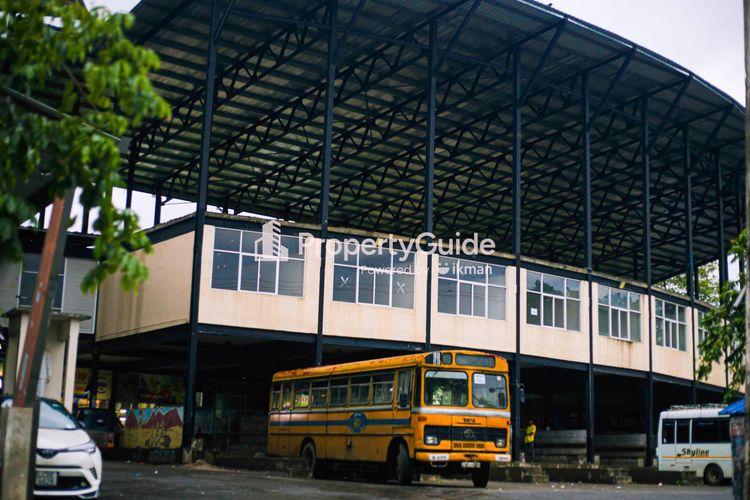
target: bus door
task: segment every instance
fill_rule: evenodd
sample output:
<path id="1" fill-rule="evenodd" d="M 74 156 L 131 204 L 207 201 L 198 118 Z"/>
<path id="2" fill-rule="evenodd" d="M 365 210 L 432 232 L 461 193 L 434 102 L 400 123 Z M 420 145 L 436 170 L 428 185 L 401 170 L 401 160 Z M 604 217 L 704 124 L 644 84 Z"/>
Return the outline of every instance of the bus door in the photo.
<path id="1" fill-rule="evenodd" d="M 396 397 L 393 407 L 393 417 L 392 415 L 393 425 L 392 430 L 394 434 L 404 434 L 411 429 L 411 411 L 414 389 L 414 370 L 402 370 L 398 372 Z"/>
<path id="2" fill-rule="evenodd" d="M 690 435 L 691 420 L 687 418 L 676 419 L 675 461 L 675 468 L 681 470 L 690 469 L 692 462 L 692 451 Z"/>
<path id="3" fill-rule="evenodd" d="M 675 468 L 676 460 L 676 448 L 675 444 L 676 428 L 676 420 L 664 418 L 661 422 L 661 440 L 659 444 L 658 457 L 660 467 L 665 467 L 671 470 Z"/>

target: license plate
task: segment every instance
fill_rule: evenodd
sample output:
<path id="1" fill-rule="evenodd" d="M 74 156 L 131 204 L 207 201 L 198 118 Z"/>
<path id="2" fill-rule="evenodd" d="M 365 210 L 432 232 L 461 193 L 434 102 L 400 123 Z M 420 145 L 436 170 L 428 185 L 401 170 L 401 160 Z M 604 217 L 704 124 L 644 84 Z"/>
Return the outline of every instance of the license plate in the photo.
<path id="1" fill-rule="evenodd" d="M 462 462 L 461 464 L 462 468 L 472 469 L 475 468 L 480 468 L 481 466 L 480 462 L 470 461 L 472 462 Z"/>
<path id="2" fill-rule="evenodd" d="M 36 471 L 36 475 L 35 482 L 36 486 L 45 487 L 52 487 L 57 486 L 58 480 L 58 473 L 54 471 Z"/>
<path id="3" fill-rule="evenodd" d="M 511 459 L 510 455 L 506 454 L 498 454 L 496 455 L 495 456 L 495 460 L 498 462 L 509 462 L 512 460 Z"/>
<path id="4" fill-rule="evenodd" d="M 432 461 L 448 461 L 449 459 L 449 455 L 447 454 L 429 454 L 429 460 Z"/>

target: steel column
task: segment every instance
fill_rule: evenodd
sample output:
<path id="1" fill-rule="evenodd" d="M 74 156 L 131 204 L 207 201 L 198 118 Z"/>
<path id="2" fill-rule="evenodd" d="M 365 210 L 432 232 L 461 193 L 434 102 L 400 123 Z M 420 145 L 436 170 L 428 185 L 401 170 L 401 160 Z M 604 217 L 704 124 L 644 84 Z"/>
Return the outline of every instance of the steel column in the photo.
<path id="1" fill-rule="evenodd" d="M 219 0 L 211 0 L 210 25 L 206 58 L 204 109 L 201 137 L 201 150 L 199 166 L 199 181 L 196 206 L 192 266 L 187 358 L 185 390 L 184 423 L 182 444 L 184 450 L 190 450 L 194 431 L 194 409 L 195 382 L 197 366 L 197 350 L 198 322 L 203 241 L 207 195 L 208 174 L 215 92 L 217 22 L 219 18 Z"/>
<path id="2" fill-rule="evenodd" d="M 722 291 L 726 285 L 728 277 L 728 266 L 725 239 L 724 212 L 723 191 L 724 193 L 723 180 L 723 175 L 721 162 L 720 151 L 716 150 L 714 153 L 714 159 L 716 171 L 716 192 L 718 208 L 717 209 L 717 225 L 718 257 L 719 287 L 719 297 L 720 305 L 723 305 Z M 725 387 L 729 388 L 729 375 L 728 366 L 725 361 Z M 724 355 L 726 361 L 727 352 L 725 348 Z"/>
<path id="3" fill-rule="evenodd" d="M 696 364 L 695 329 L 695 304 L 694 267 L 692 219 L 692 187 L 691 170 L 690 139 L 689 128 L 685 127 L 683 130 L 683 160 L 685 191 L 685 234 L 686 256 L 686 275 L 687 289 L 690 307 L 691 331 L 692 371 L 691 396 L 691 400 L 694 405 L 697 401 L 697 388 L 695 372 Z"/>
<path id="4" fill-rule="evenodd" d="M 594 381 L 593 332 L 593 311 L 592 276 L 593 268 L 592 245 L 592 206 L 591 201 L 590 122 L 589 74 L 585 73 L 582 77 L 582 134 L 581 138 L 582 146 L 583 194 L 584 222 L 584 252 L 588 294 L 588 306 L 589 362 L 587 368 L 586 401 L 587 409 L 587 436 L 586 440 L 587 460 L 590 464 L 595 462 L 595 449 L 594 445 L 595 431 L 595 404 Z"/>
<path id="5" fill-rule="evenodd" d="M 156 189 L 154 207 L 154 214 L 153 225 L 155 226 L 161 223 L 161 219 L 162 197 L 161 184 Z"/>
<path id="6" fill-rule="evenodd" d="M 130 148 L 128 160 L 128 171 L 126 181 L 126 198 L 125 207 L 129 210 L 132 206 L 132 202 L 134 178 L 134 174 L 135 164 L 137 160 L 137 151 L 135 138 L 131 138 Z"/>
<path id="7" fill-rule="evenodd" d="M 648 372 L 645 398 L 646 402 L 646 466 L 653 465 L 655 444 L 654 437 L 654 403 L 653 399 L 654 389 L 653 358 L 652 294 L 651 243 L 651 213 L 650 190 L 650 134 L 648 116 L 648 100 L 645 95 L 641 101 L 642 135 L 641 153 L 642 159 L 642 194 L 643 216 L 643 258 L 644 276 L 647 287 L 648 356 Z"/>
<path id="8" fill-rule="evenodd" d="M 81 232 L 83 234 L 88 234 L 89 225 L 90 217 L 90 208 L 82 204 L 81 209 L 82 207 Z"/>
<path id="9" fill-rule="evenodd" d="M 520 349 L 521 335 L 521 245 L 521 170 L 522 166 L 521 135 L 521 99 L 522 93 L 521 82 L 520 51 L 516 50 L 513 54 L 513 191 L 513 245 L 516 286 L 515 308 L 516 312 L 515 325 L 515 352 L 513 372 L 514 377 L 512 416 L 512 455 L 517 462 L 520 458 L 520 446 L 522 434 L 521 419 L 521 353 Z"/>
<path id="10" fill-rule="evenodd" d="M 89 408 L 96 408 L 96 402 L 98 394 L 99 366 L 99 352 L 97 348 L 95 335 L 93 335 L 92 348 L 92 363 L 89 375 Z M 113 377 L 112 381 L 112 385 L 114 385 L 115 380 Z"/>
<path id="11" fill-rule="evenodd" d="M 435 73 L 437 57 L 437 23 L 434 19 L 430 21 L 429 32 L 428 72 L 427 76 L 426 119 L 425 170 L 424 193 L 424 232 L 433 233 L 433 224 L 434 194 L 433 189 L 434 177 L 435 127 L 436 113 L 435 109 L 436 89 L 436 77 Z M 432 286 L 433 256 L 431 252 L 427 257 L 427 276 L 425 350 L 429 351 L 431 347 Z"/>
<path id="12" fill-rule="evenodd" d="M 318 313 L 317 331 L 315 349 L 315 362 L 316 366 L 322 365 L 323 349 L 323 338 L 326 264 L 327 260 L 326 251 L 328 231 L 330 184 L 330 172 L 332 157 L 332 143 L 335 83 L 336 75 L 336 47 L 337 43 L 336 32 L 338 9 L 338 0 L 329 0 L 329 28 L 326 67 L 326 89 L 324 119 L 323 157 L 321 177 L 321 188 L 319 209 L 321 229 L 321 264 L 319 276 Z"/>

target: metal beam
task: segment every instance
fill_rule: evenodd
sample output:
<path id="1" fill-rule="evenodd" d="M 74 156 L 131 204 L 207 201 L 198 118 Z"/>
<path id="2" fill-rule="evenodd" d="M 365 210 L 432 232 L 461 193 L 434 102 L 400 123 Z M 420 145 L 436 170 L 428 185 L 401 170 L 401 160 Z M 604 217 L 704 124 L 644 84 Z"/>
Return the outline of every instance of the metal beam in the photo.
<path id="1" fill-rule="evenodd" d="M 642 129 L 641 159 L 642 165 L 642 195 L 643 217 L 643 259 L 644 277 L 646 284 L 648 335 L 648 373 L 645 397 L 646 407 L 646 466 L 652 466 L 654 458 L 654 381 L 653 364 L 652 283 L 651 227 L 650 160 L 650 137 L 648 103 L 648 98 L 644 96 L 641 103 Z"/>
<path id="2" fill-rule="evenodd" d="M 696 365 L 695 324 L 695 299 L 694 276 L 693 233 L 692 192 L 692 182 L 689 128 L 685 127 L 683 130 L 684 137 L 683 142 L 683 160 L 685 211 L 685 239 L 686 261 L 686 271 L 687 291 L 690 303 L 691 332 L 692 370 L 691 398 L 693 404 L 697 403 L 697 396 L 696 377 L 695 373 Z"/>
<path id="3" fill-rule="evenodd" d="M 582 173 L 583 179 L 582 194 L 584 213 L 584 250 L 587 285 L 588 305 L 587 311 L 589 351 L 589 362 L 587 368 L 586 398 L 587 412 L 587 432 L 586 439 L 587 461 L 593 464 L 595 460 L 595 407 L 593 339 L 593 312 L 594 304 L 592 290 L 593 279 L 592 234 L 591 173 L 590 122 L 589 76 L 586 72 L 582 77 L 582 91 L 583 97 L 581 101 L 582 123 Z"/>
<path id="4" fill-rule="evenodd" d="M 321 186 L 319 210 L 321 230 L 321 264 L 319 276 L 318 314 L 315 354 L 315 362 L 316 366 L 322 365 L 325 292 L 329 207 L 330 179 L 332 138 L 334 113 L 334 98 L 336 74 L 336 61 L 335 57 L 337 50 L 336 30 L 338 11 L 338 0 L 329 0 L 328 9 L 330 31 L 328 35 L 328 41 L 326 67 L 326 78 L 323 149 L 323 165 L 321 173 Z"/>
<path id="5" fill-rule="evenodd" d="M 155 226 L 160 224 L 161 222 L 162 194 L 161 191 L 161 184 L 156 189 L 154 204 L 154 212 L 153 225 Z"/>
<path id="6" fill-rule="evenodd" d="M 515 309 L 515 351 L 513 396 L 512 427 L 512 455 L 515 461 L 520 461 L 521 425 L 521 353 L 520 349 L 521 335 L 521 264 L 521 226 L 522 222 L 521 209 L 521 171 L 522 167 L 521 146 L 522 141 L 521 116 L 522 94 L 520 56 L 520 51 L 516 50 L 513 54 L 513 145 L 512 149 L 513 173 L 513 247 L 516 284 Z"/>
<path id="7" fill-rule="evenodd" d="M 426 233 L 433 233 L 434 177 L 436 102 L 436 72 L 442 60 L 436 63 L 437 53 L 437 21 L 433 20 L 429 27 L 429 42 L 430 48 L 427 59 L 428 70 L 427 74 L 426 121 L 425 156 L 424 202 L 424 221 L 423 228 Z M 431 347 L 432 288 L 433 253 L 428 253 L 427 258 L 426 315 L 425 350 L 429 351 Z M 476 0 L 465 20 L 472 15 L 478 4 L 478 0 Z M 454 35 L 453 42 L 463 28 L 463 24 Z"/>
<path id="8" fill-rule="evenodd" d="M 183 438 L 182 443 L 184 453 L 191 450 L 194 431 L 195 415 L 195 382 L 197 367 L 197 351 L 200 290 L 205 214 L 207 205 L 208 172 L 215 93 L 215 76 L 217 60 L 216 37 L 220 12 L 219 0 L 211 0 L 211 8 L 206 60 L 204 107 L 201 140 L 201 152 L 199 166 L 199 183 L 196 210 L 192 262 L 190 306 L 189 307 L 189 328 L 187 338 L 187 348 L 185 394 Z"/>

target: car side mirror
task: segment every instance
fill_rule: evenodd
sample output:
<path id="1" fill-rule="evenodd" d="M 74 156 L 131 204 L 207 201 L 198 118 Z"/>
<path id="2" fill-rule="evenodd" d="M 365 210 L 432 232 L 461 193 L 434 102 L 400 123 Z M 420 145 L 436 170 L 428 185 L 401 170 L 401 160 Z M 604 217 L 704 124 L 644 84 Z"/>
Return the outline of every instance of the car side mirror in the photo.
<path id="1" fill-rule="evenodd" d="M 404 393 L 400 394 L 399 393 L 398 402 L 398 407 L 401 408 L 407 407 L 409 403 L 409 395 Z"/>

